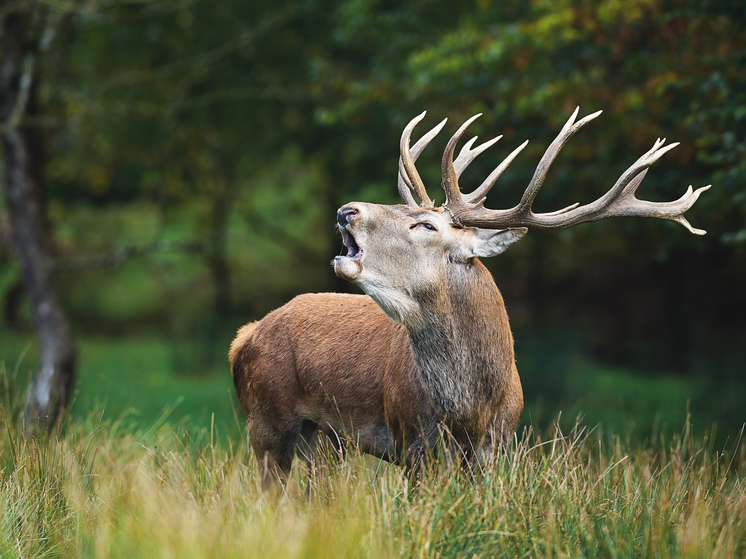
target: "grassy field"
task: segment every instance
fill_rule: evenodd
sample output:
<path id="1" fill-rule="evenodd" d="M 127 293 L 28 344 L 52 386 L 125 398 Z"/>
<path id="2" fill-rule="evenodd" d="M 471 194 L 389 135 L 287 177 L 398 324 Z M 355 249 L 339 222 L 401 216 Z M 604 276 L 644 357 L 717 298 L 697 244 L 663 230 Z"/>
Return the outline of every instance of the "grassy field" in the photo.
<path id="1" fill-rule="evenodd" d="M 738 557 L 746 555 L 746 459 L 742 444 L 723 454 L 688 431 L 646 447 L 627 447 L 617 439 L 598 439 L 581 431 L 541 438 L 528 433 L 494 464 L 471 475 L 444 467 L 413 485 L 398 468 L 352 453 L 346 460 L 308 472 L 296 462 L 292 478 L 283 492 L 267 496 L 260 492 L 255 460 L 247 460 L 245 444 L 222 439 L 212 431 L 192 437 L 162 421 L 145 430 L 134 430 L 92 416 L 75 420 L 47 440 L 30 441 L 5 424 L 0 443 L 0 557 L 8 557 L 455 557 Z"/>
<path id="2" fill-rule="evenodd" d="M 346 460 L 309 471 L 296 462 L 290 482 L 280 495 L 261 494 L 255 460 L 248 455 L 241 412 L 236 408 L 228 366 L 219 364 L 198 374 L 180 374 L 181 350 L 161 340 L 82 340 L 79 385 L 72 410 L 62 427 L 45 440 L 27 440 L 18 428 L 27 376 L 35 362 L 33 345 L 27 351 L 22 339 L 2 338 L 0 348 L 0 394 L 0 558 L 11 557 L 543 557 L 746 557 L 746 454 L 738 436 L 723 441 L 722 432 L 706 426 L 704 407 L 695 421 L 686 412 L 688 402 L 697 401 L 697 384 L 665 376 L 646 378 L 627 371 L 599 368 L 580 362 L 567 370 L 560 402 L 566 436 L 549 416 L 556 409 L 539 401 L 530 401 L 512 450 L 491 466 L 470 474 L 444 466 L 414 485 L 399 468 L 351 452 Z"/>
<path id="3" fill-rule="evenodd" d="M 227 341 L 224 360 L 218 358 L 197 373 L 183 374 L 181 366 L 185 355 L 189 355 L 189 349 L 160 339 L 134 338 L 113 340 L 104 338 L 85 338 L 79 342 L 78 376 L 73 404 L 70 413 L 73 419 L 83 419 L 92 414 L 107 420 L 115 420 L 131 429 L 148 427 L 165 416 L 172 425 L 188 425 L 191 432 L 216 428 L 220 434 L 237 439 L 242 436 L 243 420 L 235 395 L 227 359 Z M 31 373 L 38 365 L 38 349 L 33 337 L 7 334 L 0 337 L 0 364 L 4 363 L 9 375 L 24 387 Z"/>
<path id="4" fill-rule="evenodd" d="M 584 424 L 610 435 L 620 435 L 626 443 L 644 442 L 660 432 L 667 436 L 680 429 L 688 414 L 696 432 L 703 432 L 718 423 L 717 443 L 721 445 L 735 436 L 746 421 L 746 395 L 740 387 L 733 389 L 724 384 L 715 388 L 687 377 L 637 372 L 623 369 L 597 366 L 562 350 L 561 341 L 554 341 L 553 351 L 543 352 L 531 346 L 517 356 L 526 399 L 521 428 L 529 426 L 543 431 L 557 421 L 559 414 L 561 427 L 567 431 L 573 427 L 578 416 Z M 188 426 L 190 431 L 215 429 L 222 435 L 237 440 L 244 435 L 243 418 L 237 403 L 226 356 L 230 338 L 209 344 L 213 355 L 205 360 L 206 350 L 199 345 L 156 338 L 83 338 L 79 339 L 79 368 L 71 414 L 74 419 L 82 419 L 92 414 L 142 430 L 160 419 L 166 410 L 170 424 Z M 9 373 L 24 387 L 32 371 L 38 367 L 38 350 L 32 334 L 23 335 L 1 332 L 0 337 L 0 364 L 4 363 Z"/>

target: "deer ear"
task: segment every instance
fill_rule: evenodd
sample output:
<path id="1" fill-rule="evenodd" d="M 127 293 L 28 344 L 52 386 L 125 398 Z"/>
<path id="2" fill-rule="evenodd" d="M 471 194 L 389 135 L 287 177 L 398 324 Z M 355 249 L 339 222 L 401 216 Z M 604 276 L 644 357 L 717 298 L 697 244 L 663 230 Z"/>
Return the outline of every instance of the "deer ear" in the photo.
<path id="1" fill-rule="evenodd" d="M 491 230 L 475 228 L 469 230 L 473 232 L 471 241 L 471 256 L 484 257 L 488 257 L 495 256 L 504 252 L 513 244 L 523 237 L 529 231 L 525 227 L 500 230 Z"/>

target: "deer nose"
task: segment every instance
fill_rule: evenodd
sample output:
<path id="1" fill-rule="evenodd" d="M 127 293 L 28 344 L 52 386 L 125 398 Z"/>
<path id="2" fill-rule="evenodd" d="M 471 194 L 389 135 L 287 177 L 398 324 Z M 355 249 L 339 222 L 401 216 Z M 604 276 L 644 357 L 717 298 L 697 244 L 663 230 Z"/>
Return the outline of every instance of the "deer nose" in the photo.
<path id="1" fill-rule="evenodd" d="M 340 227 L 344 227 L 348 224 L 358 215 L 359 211 L 353 208 L 343 208 L 338 209 L 337 216 L 337 220 Z"/>

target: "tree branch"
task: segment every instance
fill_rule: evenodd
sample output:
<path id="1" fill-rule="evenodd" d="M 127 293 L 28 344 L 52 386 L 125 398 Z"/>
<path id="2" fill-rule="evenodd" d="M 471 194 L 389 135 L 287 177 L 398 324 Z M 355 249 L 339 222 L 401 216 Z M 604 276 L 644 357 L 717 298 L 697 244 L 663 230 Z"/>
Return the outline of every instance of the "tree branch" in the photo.
<path id="1" fill-rule="evenodd" d="M 118 87 L 129 86 L 172 78 L 180 72 L 192 72 L 199 69 L 211 66 L 224 57 L 250 45 L 263 36 L 274 31 L 303 12 L 308 10 L 308 6 L 296 6 L 262 22 L 253 29 L 244 32 L 213 49 L 190 58 L 178 60 L 153 69 L 126 73 L 111 79 L 98 88 L 99 94 Z"/>
<path id="2" fill-rule="evenodd" d="M 53 265 L 56 270 L 65 271 L 81 271 L 100 268 L 116 268 L 130 258 L 144 256 L 159 252 L 174 252 L 196 254 L 206 253 L 215 244 L 216 239 L 208 237 L 204 239 L 185 241 L 173 241 L 161 240 L 143 245 L 126 245 L 112 252 L 67 259 L 58 259 L 54 261 Z"/>
<path id="3" fill-rule="evenodd" d="M 62 20 L 80 4 L 81 0 L 75 0 L 67 5 L 65 9 L 59 11 L 47 9 L 40 17 L 46 20 L 43 25 L 43 31 L 39 33 L 35 48 L 29 50 L 25 55 L 22 62 L 22 70 L 19 83 L 16 101 L 6 121 L 0 127 L 0 135 L 4 135 L 16 129 L 24 117 L 34 79 L 34 74 L 38 54 L 48 50 L 57 34 L 57 30 Z M 23 9 L 25 2 L 13 2 L 0 13 L 1 20 L 18 10 Z"/>
<path id="4" fill-rule="evenodd" d="M 18 92 L 15 103 L 6 122 L 0 126 L 0 135 L 4 135 L 16 129 L 22 120 L 25 113 L 29 98 L 32 82 L 33 84 L 33 74 L 36 57 L 36 51 L 31 51 L 25 55 L 22 64 L 22 73 L 20 77 Z"/>

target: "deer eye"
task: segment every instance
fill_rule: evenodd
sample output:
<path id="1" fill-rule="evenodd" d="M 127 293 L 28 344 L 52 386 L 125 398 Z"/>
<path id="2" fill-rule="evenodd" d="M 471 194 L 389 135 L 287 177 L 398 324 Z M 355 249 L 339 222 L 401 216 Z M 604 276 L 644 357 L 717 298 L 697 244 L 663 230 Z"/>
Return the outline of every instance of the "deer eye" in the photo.
<path id="1" fill-rule="evenodd" d="M 420 222 L 413 224 L 409 229 L 413 229 L 419 226 L 423 227 L 430 231 L 437 231 L 437 229 L 435 226 L 428 222 Z"/>

